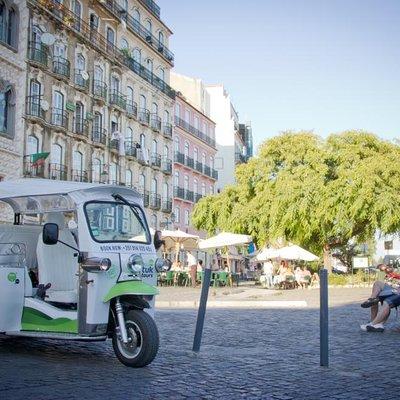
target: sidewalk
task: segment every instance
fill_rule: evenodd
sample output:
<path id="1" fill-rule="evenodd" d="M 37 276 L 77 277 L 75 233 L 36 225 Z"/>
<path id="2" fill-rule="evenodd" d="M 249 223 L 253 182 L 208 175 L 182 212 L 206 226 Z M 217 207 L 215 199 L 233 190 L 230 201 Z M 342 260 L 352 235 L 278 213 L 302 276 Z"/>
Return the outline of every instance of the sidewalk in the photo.
<path id="1" fill-rule="evenodd" d="M 260 287 L 252 286 L 241 286 L 230 288 L 216 288 L 210 287 L 207 307 L 212 308 L 315 308 L 319 308 L 319 289 L 315 288 L 309 289 L 279 290 L 271 290 Z M 198 308 L 201 291 L 200 287 L 195 288 L 181 287 L 171 287 L 166 286 L 159 287 L 160 293 L 156 299 L 156 308 Z M 349 288 L 336 287 L 328 289 L 330 306 L 344 305 L 347 304 L 361 302 L 366 298 L 368 298 L 371 290 L 370 288 Z"/>

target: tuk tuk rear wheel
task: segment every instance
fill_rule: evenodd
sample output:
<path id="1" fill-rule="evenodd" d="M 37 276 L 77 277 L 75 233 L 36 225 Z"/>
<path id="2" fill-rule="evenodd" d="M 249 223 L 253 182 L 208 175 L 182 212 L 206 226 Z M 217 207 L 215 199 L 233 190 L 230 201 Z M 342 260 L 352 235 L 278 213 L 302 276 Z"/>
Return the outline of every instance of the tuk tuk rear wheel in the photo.
<path id="1" fill-rule="evenodd" d="M 125 345 L 115 329 L 112 338 L 113 347 L 116 355 L 120 362 L 127 366 L 138 368 L 143 367 L 151 363 L 154 359 L 158 351 L 159 345 L 159 335 L 157 327 L 152 317 L 142 310 L 129 310 L 125 316 L 125 323 L 129 341 L 130 342 Z"/>

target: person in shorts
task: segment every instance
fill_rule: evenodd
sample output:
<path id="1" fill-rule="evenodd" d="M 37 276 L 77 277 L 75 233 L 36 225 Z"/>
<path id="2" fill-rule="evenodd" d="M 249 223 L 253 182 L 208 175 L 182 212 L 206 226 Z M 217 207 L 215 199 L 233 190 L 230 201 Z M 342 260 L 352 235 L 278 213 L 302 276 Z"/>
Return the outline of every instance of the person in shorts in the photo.
<path id="1" fill-rule="evenodd" d="M 395 273 L 392 267 L 389 267 L 383 264 L 378 265 L 378 269 L 386 274 L 386 278 L 389 282 L 378 281 L 374 282 L 370 298 L 361 304 L 361 307 L 366 308 L 371 308 L 371 318 L 369 323 L 360 325 L 361 330 L 371 332 L 384 332 L 384 324 L 387 320 L 390 314 L 391 309 L 400 306 L 400 289 L 398 285 L 398 281 L 400 275 Z M 379 308 L 379 304 L 383 305 Z"/>

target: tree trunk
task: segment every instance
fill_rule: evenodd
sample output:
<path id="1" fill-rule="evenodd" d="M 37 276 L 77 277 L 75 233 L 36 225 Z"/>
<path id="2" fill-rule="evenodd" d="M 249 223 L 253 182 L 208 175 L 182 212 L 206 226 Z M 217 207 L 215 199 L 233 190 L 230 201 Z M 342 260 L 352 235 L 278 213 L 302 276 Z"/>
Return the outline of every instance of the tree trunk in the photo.
<path id="1" fill-rule="evenodd" d="M 324 268 L 328 270 L 328 274 L 332 272 L 332 263 L 330 249 L 330 247 L 327 243 L 325 246 L 324 244 L 323 252 Z"/>

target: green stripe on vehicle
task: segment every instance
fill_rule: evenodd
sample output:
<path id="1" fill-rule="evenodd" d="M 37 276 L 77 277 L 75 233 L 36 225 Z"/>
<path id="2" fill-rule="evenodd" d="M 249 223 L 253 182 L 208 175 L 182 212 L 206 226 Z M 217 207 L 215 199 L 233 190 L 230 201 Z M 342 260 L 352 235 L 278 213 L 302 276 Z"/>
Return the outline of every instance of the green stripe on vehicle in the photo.
<path id="1" fill-rule="evenodd" d="M 116 297 L 124 295 L 155 295 L 159 293 L 156 287 L 150 285 L 140 281 L 128 281 L 119 283 L 113 286 L 103 300 L 105 303 Z"/>
<path id="2" fill-rule="evenodd" d="M 22 330 L 25 331 L 53 332 L 64 333 L 78 333 L 78 324 L 77 320 L 71 320 L 67 318 L 60 318 L 52 319 L 47 315 L 39 311 L 29 307 L 24 307 L 22 318 Z"/>

